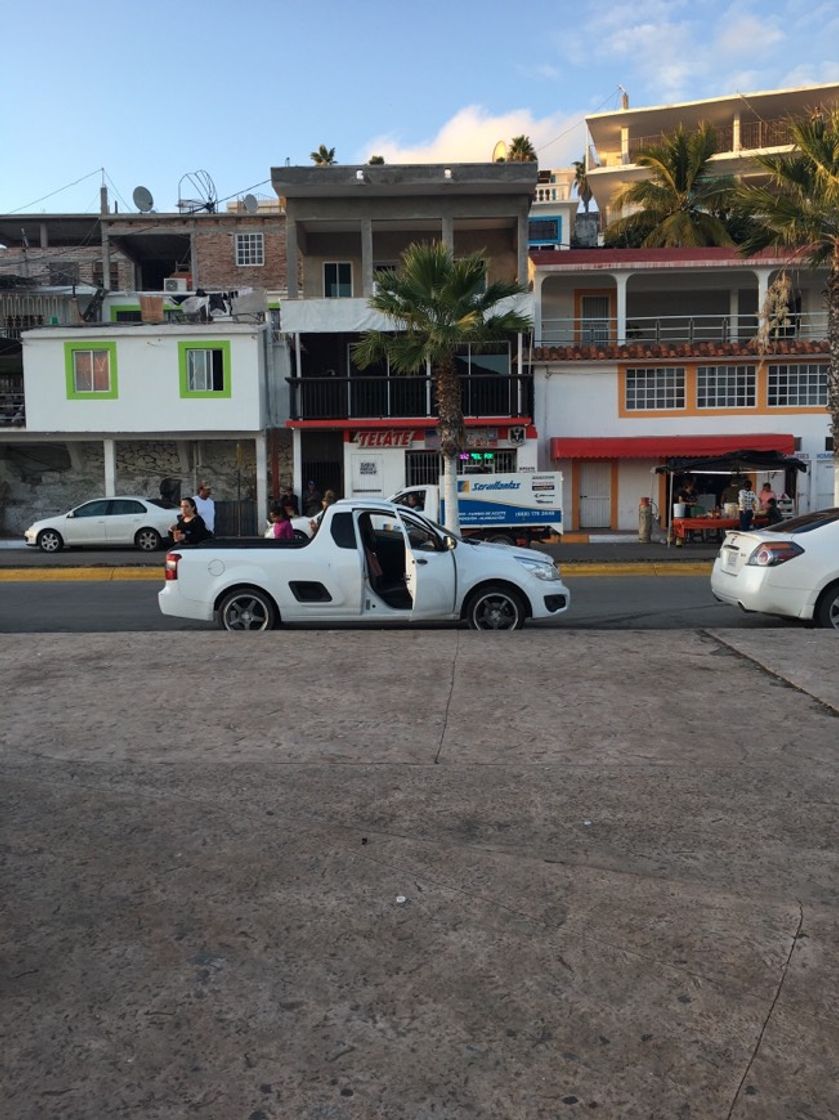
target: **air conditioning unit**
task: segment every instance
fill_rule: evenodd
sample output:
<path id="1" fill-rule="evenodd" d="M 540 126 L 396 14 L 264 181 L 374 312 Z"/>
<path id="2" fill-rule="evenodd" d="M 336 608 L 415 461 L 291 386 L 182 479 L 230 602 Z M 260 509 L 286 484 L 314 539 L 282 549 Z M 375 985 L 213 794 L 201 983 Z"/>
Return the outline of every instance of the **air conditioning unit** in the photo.
<path id="1" fill-rule="evenodd" d="M 163 290 L 168 293 L 177 293 L 188 292 L 190 287 L 189 279 L 184 277 L 169 277 L 164 280 Z"/>

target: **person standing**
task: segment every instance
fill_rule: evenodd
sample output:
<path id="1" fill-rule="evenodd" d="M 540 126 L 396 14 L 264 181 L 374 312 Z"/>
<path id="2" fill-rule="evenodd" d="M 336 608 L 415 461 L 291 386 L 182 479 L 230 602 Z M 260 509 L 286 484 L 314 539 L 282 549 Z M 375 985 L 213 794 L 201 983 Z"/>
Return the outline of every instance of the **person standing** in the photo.
<path id="1" fill-rule="evenodd" d="M 769 482 L 765 482 L 758 496 L 761 509 L 767 511 L 771 502 L 777 502 L 777 496 L 773 490 Z"/>
<path id="2" fill-rule="evenodd" d="M 207 530 L 210 534 L 214 533 L 215 525 L 215 505 L 212 496 L 212 487 L 205 481 L 201 481 L 199 485 L 197 494 L 193 498 L 198 512 L 202 518 Z"/>
<path id="3" fill-rule="evenodd" d="M 302 504 L 304 516 L 314 517 L 321 511 L 322 494 L 313 480 L 309 480 L 304 491 Z"/>
<path id="4" fill-rule="evenodd" d="M 741 531 L 748 531 L 752 526 L 755 514 L 759 507 L 759 500 L 750 482 L 747 478 L 738 494 L 739 527 Z"/>
<path id="5" fill-rule="evenodd" d="M 191 498 L 183 498 L 180 503 L 180 512 L 176 522 L 170 528 L 170 533 L 174 544 L 192 545 L 209 538 L 210 535 L 203 519 L 197 510 L 195 500 Z"/>

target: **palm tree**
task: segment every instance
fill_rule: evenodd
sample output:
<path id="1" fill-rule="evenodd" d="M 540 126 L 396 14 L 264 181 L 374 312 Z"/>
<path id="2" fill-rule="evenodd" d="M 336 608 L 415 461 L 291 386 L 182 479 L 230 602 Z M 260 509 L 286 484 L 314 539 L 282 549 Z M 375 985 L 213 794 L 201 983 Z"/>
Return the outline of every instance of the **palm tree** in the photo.
<path id="1" fill-rule="evenodd" d="M 830 415 L 834 458 L 834 504 L 839 506 L 839 107 L 828 112 L 815 114 L 810 118 L 790 122 L 791 139 L 796 149 L 791 153 L 755 157 L 770 176 L 766 185 L 741 185 L 735 199 L 753 225 L 740 249 L 747 256 L 768 247 L 792 249 L 792 257 L 814 267 L 827 266 L 826 301 L 827 305 L 829 354 L 827 408 Z"/>
<path id="2" fill-rule="evenodd" d="M 380 155 L 373 154 L 368 161 L 368 165 L 384 165 L 385 161 L 384 157 Z"/>
<path id="3" fill-rule="evenodd" d="M 506 162 L 536 162 L 538 157 L 532 143 L 531 139 L 523 134 L 512 138 L 506 157 Z"/>
<path id="4" fill-rule="evenodd" d="M 639 151 L 635 163 L 651 171 L 650 177 L 624 187 L 613 200 L 614 208 L 637 207 L 635 212 L 610 224 L 606 231 L 607 244 L 652 247 L 691 247 L 733 245 L 733 241 L 722 217 L 729 205 L 734 186 L 732 178 L 716 176 L 708 163 L 716 149 L 716 135 L 710 124 L 702 123 L 694 132 L 687 132 L 681 124 L 671 135 L 662 137 L 661 142 Z"/>
<path id="5" fill-rule="evenodd" d="M 310 158 L 317 166 L 331 166 L 336 164 L 335 155 L 335 148 L 328 148 L 322 143 L 316 151 L 310 152 Z"/>
<path id="6" fill-rule="evenodd" d="M 403 253 L 398 270 L 376 272 L 377 289 L 368 304 L 391 320 L 396 333 L 368 331 L 354 347 L 354 360 L 362 369 L 385 358 L 396 374 L 423 374 L 430 368 L 435 382 L 441 449 L 445 462 L 444 480 L 445 520 L 447 528 L 457 532 L 459 525 L 456 484 L 457 456 L 466 444 L 460 385 L 456 365 L 456 351 L 465 344 L 486 344 L 503 340 L 507 336 L 532 329 L 530 319 L 514 310 L 499 308 L 499 303 L 524 291 L 516 282 L 485 283 L 485 262 L 480 252 L 456 261 L 443 243 L 414 243 Z"/>
<path id="7" fill-rule="evenodd" d="M 583 204 L 585 213 L 589 213 L 589 208 L 593 193 L 587 179 L 586 158 L 584 153 L 581 160 L 573 161 L 573 166 L 575 170 L 575 177 L 574 182 L 577 192 L 578 198 Z"/>

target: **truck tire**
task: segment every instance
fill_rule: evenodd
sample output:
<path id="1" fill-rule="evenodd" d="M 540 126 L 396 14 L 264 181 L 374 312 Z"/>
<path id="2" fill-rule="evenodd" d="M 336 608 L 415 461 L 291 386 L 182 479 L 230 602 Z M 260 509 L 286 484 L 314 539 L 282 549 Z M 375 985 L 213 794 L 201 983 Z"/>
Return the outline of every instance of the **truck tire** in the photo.
<path id="1" fill-rule="evenodd" d="M 277 616 L 275 605 L 269 596 L 260 590 L 252 588 L 240 588 L 229 592 L 223 597 L 218 606 L 218 623 L 221 628 L 228 631 L 263 631 L 273 629 L 276 624 Z"/>
<path id="2" fill-rule="evenodd" d="M 465 615 L 469 628 L 475 630 L 516 630 L 522 627 L 526 618 L 526 608 L 522 596 L 512 588 L 503 584 L 487 584 L 477 589 L 470 596 L 465 607 Z"/>
<path id="3" fill-rule="evenodd" d="M 515 545 L 515 539 L 509 534 L 501 532 L 490 532 L 485 535 L 483 539 L 490 543 L 498 543 L 508 545 Z"/>

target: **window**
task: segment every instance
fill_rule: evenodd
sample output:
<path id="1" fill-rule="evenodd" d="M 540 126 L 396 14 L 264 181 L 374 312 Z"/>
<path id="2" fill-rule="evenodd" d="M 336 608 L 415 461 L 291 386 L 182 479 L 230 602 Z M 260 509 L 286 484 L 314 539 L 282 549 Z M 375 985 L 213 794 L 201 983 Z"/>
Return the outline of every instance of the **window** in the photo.
<path id="1" fill-rule="evenodd" d="M 331 524 L 331 535 L 337 546 L 344 549 L 357 549 L 357 544 L 352 514 L 348 512 L 334 513 Z"/>
<path id="2" fill-rule="evenodd" d="M 626 370 L 625 405 L 627 411 L 670 409 L 680 409 L 685 407 L 685 371 L 683 367 L 661 367 L 663 368 L 631 369 Z"/>
<path id="3" fill-rule="evenodd" d="M 791 365 L 787 364 L 770 365 L 768 372 L 768 403 L 770 407 L 826 406 L 827 402 L 827 368 L 825 364 L 804 363 Z"/>
<path id="4" fill-rule="evenodd" d="M 93 284 L 97 286 L 103 286 L 104 269 L 102 260 L 93 262 L 92 276 Z M 109 268 L 109 286 L 111 290 L 119 290 L 119 269 L 117 263 L 110 263 Z"/>
<path id="5" fill-rule="evenodd" d="M 580 342 L 584 344 L 607 344 L 610 340 L 610 297 L 607 293 L 603 295 L 582 295 L 580 299 Z"/>
<path id="6" fill-rule="evenodd" d="M 49 285 L 54 286 L 71 286 L 80 283 L 80 273 L 79 264 L 75 262 L 54 262 L 48 264 Z"/>
<path id="7" fill-rule="evenodd" d="M 117 322 L 142 322 L 142 313 L 140 309 L 113 309 L 113 320 Z"/>
<path id="8" fill-rule="evenodd" d="M 328 298 L 352 297 L 352 266 L 350 262 L 324 262 L 324 296 Z"/>
<path id="9" fill-rule="evenodd" d="M 697 372 L 697 408 L 741 408 L 754 407 L 756 402 L 756 372 L 754 366 L 743 365 L 735 366 L 699 366 Z"/>
<path id="10" fill-rule="evenodd" d="M 105 499 L 100 499 L 89 502 L 77 508 L 73 512 L 75 518 L 98 517 L 107 515 L 109 506 L 109 500 Z"/>
<path id="11" fill-rule="evenodd" d="M 112 499 L 110 502 L 109 515 L 129 515 L 144 514 L 146 511 L 144 506 L 139 501 L 128 499 Z"/>
<path id="12" fill-rule="evenodd" d="M 248 266 L 264 266 L 264 233 L 258 233 L 239 233 L 235 234 L 236 244 L 236 265 L 241 267 Z"/>
<path id="13" fill-rule="evenodd" d="M 553 244 L 561 241 L 561 233 L 560 229 L 561 219 L 555 218 L 530 219 L 528 227 L 528 239 L 531 244 L 549 243 Z"/>
<path id="14" fill-rule="evenodd" d="M 182 398 L 189 397 L 212 398 L 222 397 L 229 398 L 231 394 L 230 341 L 214 341 L 204 343 L 178 342 L 180 383 L 180 394 Z"/>
<path id="15" fill-rule="evenodd" d="M 431 485 L 437 485 L 443 472 L 443 458 L 439 452 L 431 450 L 408 450 L 405 454 L 406 478 L 406 486 Z"/>
<path id="16" fill-rule="evenodd" d="M 115 399 L 118 395 L 116 351 L 116 343 L 110 342 L 87 341 L 64 343 L 66 385 L 67 399 Z"/>

